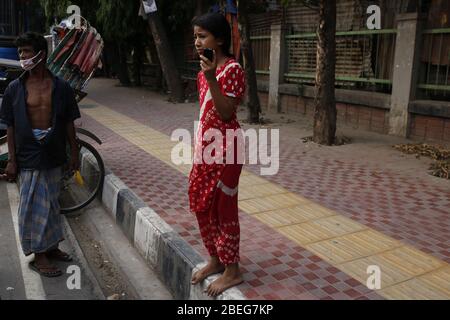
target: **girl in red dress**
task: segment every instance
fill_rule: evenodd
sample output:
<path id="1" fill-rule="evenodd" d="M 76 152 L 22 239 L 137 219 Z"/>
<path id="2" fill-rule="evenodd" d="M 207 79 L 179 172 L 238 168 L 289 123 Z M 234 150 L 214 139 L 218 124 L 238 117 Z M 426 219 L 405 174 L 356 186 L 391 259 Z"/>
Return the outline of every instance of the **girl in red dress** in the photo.
<path id="1" fill-rule="evenodd" d="M 210 258 L 206 266 L 192 275 L 192 284 L 197 284 L 212 274 L 224 272 L 219 278 L 209 285 L 206 291 L 211 296 L 217 296 L 225 290 L 242 282 L 242 278 L 238 265 L 240 232 L 238 214 L 238 186 L 239 178 L 242 168 L 242 161 L 236 161 L 238 156 L 238 138 L 226 139 L 226 135 L 231 129 L 239 138 L 240 128 L 236 115 L 237 107 L 245 91 L 244 73 L 241 67 L 233 58 L 229 51 L 231 40 L 231 32 L 230 27 L 225 17 L 218 13 L 211 13 L 193 19 L 195 46 L 200 58 L 201 70 L 198 75 L 197 82 L 199 92 L 200 112 L 198 129 L 196 135 L 194 158 L 194 164 L 189 177 L 189 194 L 190 208 L 197 218 L 203 242 L 208 251 Z M 219 149 L 209 153 L 212 144 L 217 138 L 207 137 L 210 131 L 220 132 L 223 139 Z M 203 54 L 206 48 L 212 49 L 214 53 L 212 60 L 207 59 Z M 234 156 L 232 161 L 225 161 L 227 152 L 234 148 Z M 224 161 L 212 161 L 208 155 Z"/>

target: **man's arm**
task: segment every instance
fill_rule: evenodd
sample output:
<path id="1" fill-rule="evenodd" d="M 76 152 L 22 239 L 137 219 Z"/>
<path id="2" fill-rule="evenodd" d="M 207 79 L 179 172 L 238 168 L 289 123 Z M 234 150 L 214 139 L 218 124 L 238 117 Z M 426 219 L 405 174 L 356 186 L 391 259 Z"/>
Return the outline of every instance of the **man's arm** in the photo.
<path id="1" fill-rule="evenodd" d="M 11 182 L 15 181 L 18 172 L 17 168 L 16 153 L 15 141 L 14 124 L 14 117 L 12 108 L 11 91 L 11 83 L 6 89 L 3 96 L 2 104 L 0 110 L 0 117 L 7 126 L 7 133 L 8 155 L 8 161 L 7 165 L 5 169 L 5 174 L 0 178 L 5 179 Z"/>
<path id="2" fill-rule="evenodd" d="M 71 152 L 70 163 L 70 169 L 73 170 L 78 170 L 80 166 L 79 157 L 79 151 L 78 146 L 76 140 L 76 135 L 75 130 L 74 123 L 75 122 L 72 121 L 68 122 L 66 127 L 68 140 L 69 142 Z"/>
<path id="3" fill-rule="evenodd" d="M 5 174 L 1 176 L 2 179 L 6 179 L 11 182 L 15 181 L 17 176 L 17 163 L 16 161 L 15 142 L 14 127 L 8 125 L 7 132 L 8 156 L 8 160 L 7 165 L 5 169 Z"/>

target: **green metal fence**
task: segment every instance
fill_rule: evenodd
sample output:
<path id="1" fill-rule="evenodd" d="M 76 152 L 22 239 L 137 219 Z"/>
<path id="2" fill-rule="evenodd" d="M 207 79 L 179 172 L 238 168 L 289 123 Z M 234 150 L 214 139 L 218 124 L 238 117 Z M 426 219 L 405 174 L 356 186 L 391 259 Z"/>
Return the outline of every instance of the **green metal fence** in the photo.
<path id="1" fill-rule="evenodd" d="M 253 32 L 250 38 L 252 46 L 255 64 L 255 67 L 257 75 L 270 75 L 270 43 L 271 41 L 270 30 L 264 29 L 266 30 L 257 30 Z"/>
<path id="2" fill-rule="evenodd" d="M 419 75 L 418 93 L 419 98 L 437 100 L 450 100 L 450 28 L 444 29 L 432 29 L 424 30 L 423 35 L 423 44 L 421 58 L 421 65 Z"/>
<path id="3" fill-rule="evenodd" d="M 393 65 L 395 52 L 396 29 L 385 29 L 383 30 L 371 30 L 340 32 L 336 32 L 336 87 L 367 90 L 390 93 L 392 88 Z M 314 82 L 316 69 L 317 33 L 305 33 L 303 34 L 286 35 L 286 46 L 288 58 L 287 65 L 287 71 L 284 76 L 287 83 L 298 83 L 312 86 Z"/>

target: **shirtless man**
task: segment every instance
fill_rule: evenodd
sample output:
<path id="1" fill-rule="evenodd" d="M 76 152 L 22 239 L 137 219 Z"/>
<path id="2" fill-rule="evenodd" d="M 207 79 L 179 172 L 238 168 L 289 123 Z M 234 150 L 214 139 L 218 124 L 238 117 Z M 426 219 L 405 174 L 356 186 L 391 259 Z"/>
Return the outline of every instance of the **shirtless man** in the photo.
<path id="1" fill-rule="evenodd" d="M 79 166 L 79 153 L 75 138 L 74 120 L 80 115 L 73 91 L 67 82 L 55 76 L 46 68 L 47 52 L 47 43 L 44 37 L 38 34 L 29 32 L 19 37 L 16 41 L 21 64 L 25 71 L 20 78 L 12 82 L 5 91 L 0 112 L 0 118 L 8 125 L 7 132 L 9 155 L 8 163 L 3 177 L 12 183 L 19 174 L 20 180 L 19 229 L 22 248 L 25 256 L 34 253 L 35 257 L 29 267 L 47 277 L 61 276 L 62 272 L 49 260 L 71 261 L 71 256 L 58 249 L 58 244 L 64 239 L 58 201 L 59 193 L 59 184 L 63 166 L 66 162 L 66 141 L 69 142 L 71 153 L 69 166 L 75 171 Z"/>
<path id="2" fill-rule="evenodd" d="M 42 50 L 34 60 L 38 61 L 42 59 L 42 62 L 33 69 L 25 82 L 25 86 L 28 93 L 27 102 L 26 100 L 28 115 L 33 129 L 38 129 L 45 130 L 51 127 L 52 119 L 51 120 L 52 110 L 51 96 L 52 90 L 52 77 L 45 68 L 44 61 L 44 54 Z M 31 59 L 36 54 L 32 46 L 30 45 L 18 48 L 18 53 L 21 60 Z"/>

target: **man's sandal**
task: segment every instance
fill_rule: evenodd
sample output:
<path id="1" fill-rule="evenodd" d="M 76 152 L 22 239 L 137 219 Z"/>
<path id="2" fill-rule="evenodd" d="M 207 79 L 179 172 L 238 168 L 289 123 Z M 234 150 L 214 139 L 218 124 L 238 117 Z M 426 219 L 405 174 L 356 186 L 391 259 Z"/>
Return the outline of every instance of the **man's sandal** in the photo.
<path id="1" fill-rule="evenodd" d="M 47 258 L 52 259 L 58 261 L 66 262 L 70 262 L 73 260 L 71 256 L 68 254 L 58 249 L 56 249 L 46 252 L 46 254 Z"/>
<path id="2" fill-rule="evenodd" d="M 49 265 L 40 265 L 40 266 L 36 264 L 36 261 L 32 261 L 29 263 L 29 267 L 33 270 L 37 272 L 41 275 L 47 277 L 57 277 L 62 275 L 62 271 L 53 266 Z M 49 271 L 49 270 L 53 270 L 54 271 Z"/>

